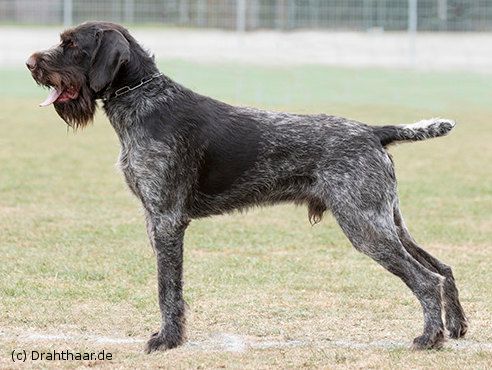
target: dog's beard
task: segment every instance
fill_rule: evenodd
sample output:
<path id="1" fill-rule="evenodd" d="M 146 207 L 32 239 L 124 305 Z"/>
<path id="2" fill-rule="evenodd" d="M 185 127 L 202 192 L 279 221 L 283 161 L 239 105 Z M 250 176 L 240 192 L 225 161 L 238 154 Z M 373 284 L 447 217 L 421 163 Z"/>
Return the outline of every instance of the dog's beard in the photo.
<path id="1" fill-rule="evenodd" d="M 75 99 L 66 102 L 54 103 L 55 110 L 62 119 L 71 127 L 75 129 L 84 127 L 93 121 L 97 105 L 95 97 L 89 87 L 85 85 L 82 85 L 79 92 L 79 96 Z"/>

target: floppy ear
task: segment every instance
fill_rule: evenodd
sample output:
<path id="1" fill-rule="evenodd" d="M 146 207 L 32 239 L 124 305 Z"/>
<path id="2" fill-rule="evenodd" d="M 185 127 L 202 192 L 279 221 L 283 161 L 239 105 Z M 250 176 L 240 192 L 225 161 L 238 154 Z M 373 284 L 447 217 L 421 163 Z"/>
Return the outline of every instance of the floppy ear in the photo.
<path id="1" fill-rule="evenodd" d="M 121 65 L 129 60 L 130 56 L 130 50 L 129 43 L 123 35 L 118 30 L 100 30 L 96 35 L 98 44 L 92 56 L 91 63 L 91 68 L 89 72 L 89 84 L 91 89 L 96 92 L 100 91 L 110 84 L 113 80 Z"/>

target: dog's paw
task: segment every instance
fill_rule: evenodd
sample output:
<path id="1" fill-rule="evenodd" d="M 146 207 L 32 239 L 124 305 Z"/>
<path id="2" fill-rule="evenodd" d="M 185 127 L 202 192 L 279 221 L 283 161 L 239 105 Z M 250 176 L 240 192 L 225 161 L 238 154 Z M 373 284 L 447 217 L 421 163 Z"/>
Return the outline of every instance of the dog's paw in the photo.
<path id="1" fill-rule="evenodd" d="M 446 327 L 449 333 L 449 337 L 454 339 L 458 339 L 459 338 L 464 337 L 468 329 L 468 323 L 466 319 L 458 317 L 454 316 L 456 317 L 446 317 Z"/>
<path id="2" fill-rule="evenodd" d="M 176 338 L 173 339 L 168 337 L 164 334 L 160 332 L 154 332 L 151 336 L 147 342 L 145 348 L 145 353 L 149 354 L 156 351 L 162 351 L 174 348 L 179 346 L 182 342 L 181 340 L 176 340 Z"/>
<path id="3" fill-rule="evenodd" d="M 438 349 L 442 348 L 445 340 L 444 334 L 444 330 L 440 329 L 430 333 L 425 333 L 418 337 L 413 340 L 412 350 L 419 350 Z"/>
<path id="4" fill-rule="evenodd" d="M 150 338 L 147 342 L 144 351 L 148 354 L 155 351 L 168 349 L 166 348 L 164 338 L 159 336 L 159 332 L 156 332 L 152 334 Z"/>

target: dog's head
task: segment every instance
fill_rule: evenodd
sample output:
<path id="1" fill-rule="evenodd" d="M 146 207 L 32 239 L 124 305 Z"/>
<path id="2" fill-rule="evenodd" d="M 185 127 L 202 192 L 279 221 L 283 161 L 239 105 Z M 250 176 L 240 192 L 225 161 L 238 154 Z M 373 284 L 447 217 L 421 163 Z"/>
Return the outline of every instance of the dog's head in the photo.
<path id="1" fill-rule="evenodd" d="M 130 59 L 130 44 L 133 40 L 126 29 L 118 25 L 104 22 L 87 22 L 76 27 L 65 31 L 60 36 L 60 43 L 48 50 L 35 53 L 29 57 L 26 64 L 36 82 L 40 85 L 51 88 L 48 96 L 41 106 L 46 106 L 53 103 L 59 116 L 72 127 L 83 127 L 93 120 L 96 108 L 96 99 L 102 97 L 103 93 L 110 87 L 121 69 Z"/>

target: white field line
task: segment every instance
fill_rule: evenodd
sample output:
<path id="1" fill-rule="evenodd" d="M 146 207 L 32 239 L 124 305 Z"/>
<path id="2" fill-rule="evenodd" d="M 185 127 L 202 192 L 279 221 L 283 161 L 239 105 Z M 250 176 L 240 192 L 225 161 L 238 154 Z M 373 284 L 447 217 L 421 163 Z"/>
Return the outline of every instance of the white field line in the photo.
<path id="1" fill-rule="evenodd" d="M 409 349 L 409 343 L 405 343 L 392 341 L 383 341 L 361 342 L 346 340 L 324 340 L 314 341 L 292 340 L 283 341 L 279 340 L 267 340 L 249 337 L 228 333 L 217 333 L 209 336 L 209 339 L 197 340 L 190 340 L 184 346 L 184 348 L 201 351 L 244 352 L 250 349 L 261 349 L 299 347 L 341 348 L 367 350 L 372 349 Z M 4 332 L 0 332 L 0 342 L 10 341 L 23 342 L 85 342 L 103 345 L 136 345 L 143 346 L 146 340 L 141 338 L 128 338 L 101 336 L 89 334 L 53 334 L 36 332 L 17 334 L 9 334 Z M 448 340 L 443 347 L 448 350 L 483 351 L 492 352 L 492 343 L 488 342 L 478 342 L 470 340 Z"/>

